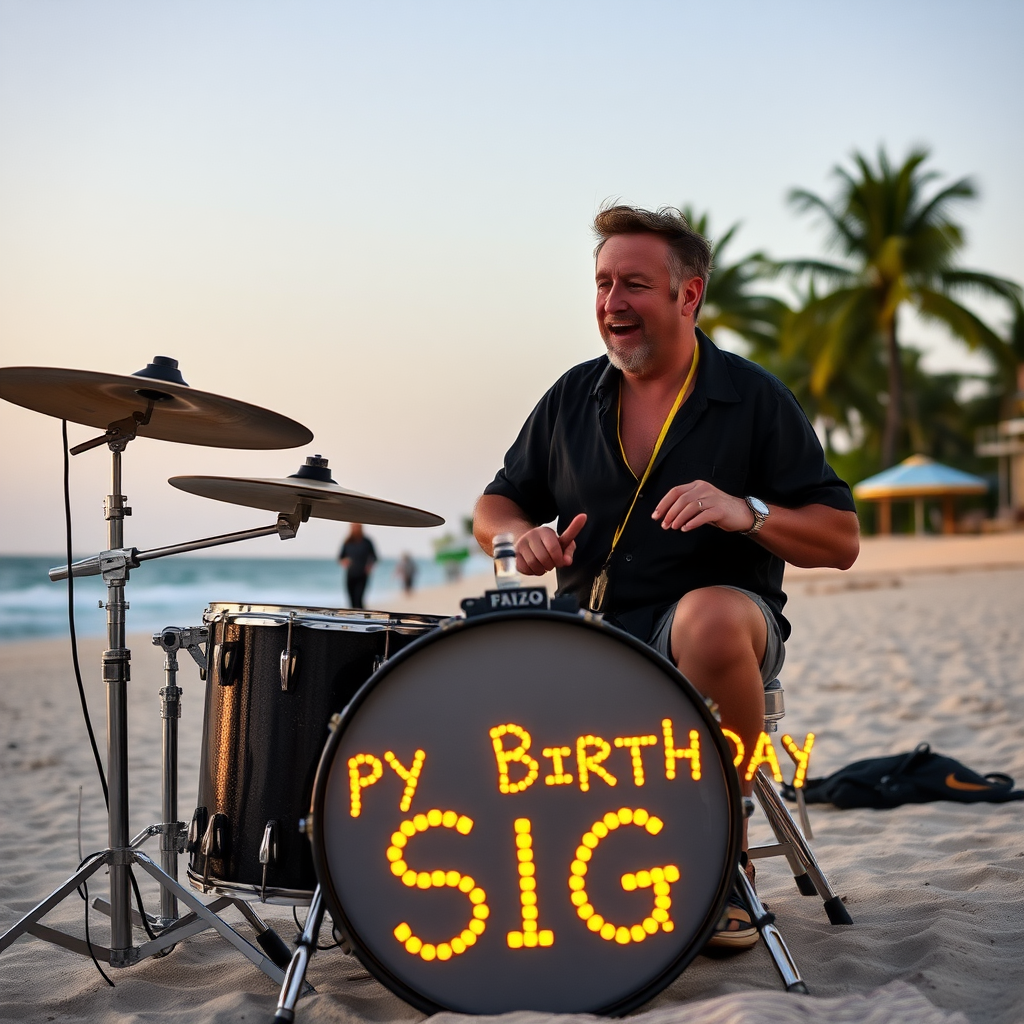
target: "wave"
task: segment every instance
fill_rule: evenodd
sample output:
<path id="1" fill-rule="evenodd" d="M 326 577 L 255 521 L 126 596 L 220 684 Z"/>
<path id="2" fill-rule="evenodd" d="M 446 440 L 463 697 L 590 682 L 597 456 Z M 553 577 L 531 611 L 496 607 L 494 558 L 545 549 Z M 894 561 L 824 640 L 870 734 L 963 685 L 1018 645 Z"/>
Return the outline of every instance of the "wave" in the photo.
<path id="1" fill-rule="evenodd" d="M 347 603 L 341 570 L 334 561 L 311 559 L 193 558 L 183 556 L 145 563 L 132 573 L 126 593 L 129 605 L 128 628 L 132 632 L 156 631 L 167 625 L 200 625 L 205 607 L 214 602 L 292 605 L 311 607 L 344 607 Z M 46 570 L 65 561 L 61 556 L 0 556 L 0 642 L 67 634 L 67 584 L 49 582 Z M 100 577 L 83 577 L 74 581 L 76 628 L 80 636 L 103 636 L 106 627 L 104 610 L 96 606 L 105 600 L 106 588 Z M 388 597 L 400 591 L 395 559 L 380 559 L 371 577 L 366 597 L 369 606 L 386 607 Z M 444 567 L 429 559 L 417 559 L 417 587 L 430 587 L 445 582 Z M 479 552 L 471 557 L 465 568 L 467 573 L 485 571 L 490 561 Z"/>

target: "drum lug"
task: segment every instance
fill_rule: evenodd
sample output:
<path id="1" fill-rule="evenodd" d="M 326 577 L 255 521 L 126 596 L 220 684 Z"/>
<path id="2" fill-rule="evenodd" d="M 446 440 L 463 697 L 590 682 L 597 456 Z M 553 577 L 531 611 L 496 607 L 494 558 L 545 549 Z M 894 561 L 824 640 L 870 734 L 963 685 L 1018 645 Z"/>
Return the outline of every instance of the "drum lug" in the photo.
<path id="1" fill-rule="evenodd" d="M 200 806 L 195 811 L 188 829 L 186 849 L 189 853 L 194 853 L 200 850 L 203 835 L 206 829 L 208 814 L 206 807 Z"/>
<path id="2" fill-rule="evenodd" d="M 280 659 L 280 669 L 281 689 L 288 692 L 291 688 L 292 681 L 296 678 L 299 658 L 299 652 L 296 650 L 286 650 L 281 652 Z"/>
<path id="3" fill-rule="evenodd" d="M 328 728 L 331 733 L 335 732 L 340 724 L 342 716 L 340 712 L 336 712 L 331 715 L 328 725 Z"/>
<path id="4" fill-rule="evenodd" d="M 217 667 L 219 686 L 230 686 L 235 683 L 239 661 L 239 641 L 225 641 L 215 645 L 213 664 Z"/>
<path id="5" fill-rule="evenodd" d="M 268 868 L 272 863 L 276 864 L 278 857 L 278 824 L 276 820 L 270 820 L 266 824 L 258 855 L 259 862 L 262 866 L 261 903 L 265 901 L 266 885 Z"/>
<path id="6" fill-rule="evenodd" d="M 202 840 L 202 854 L 207 860 L 211 858 L 222 859 L 226 856 L 228 841 L 228 829 L 229 825 L 227 815 L 222 813 L 215 813 L 212 818 Z"/>
<path id="7" fill-rule="evenodd" d="M 298 829 L 300 833 L 311 839 L 313 835 L 313 816 L 311 813 L 309 816 L 299 819 L 298 825 Z"/>
<path id="8" fill-rule="evenodd" d="M 292 637 L 295 614 L 293 610 L 289 614 L 287 635 L 285 648 L 280 655 L 280 671 L 281 689 L 286 692 L 290 690 L 292 681 L 297 672 L 298 658 L 298 651 L 292 649 Z"/>

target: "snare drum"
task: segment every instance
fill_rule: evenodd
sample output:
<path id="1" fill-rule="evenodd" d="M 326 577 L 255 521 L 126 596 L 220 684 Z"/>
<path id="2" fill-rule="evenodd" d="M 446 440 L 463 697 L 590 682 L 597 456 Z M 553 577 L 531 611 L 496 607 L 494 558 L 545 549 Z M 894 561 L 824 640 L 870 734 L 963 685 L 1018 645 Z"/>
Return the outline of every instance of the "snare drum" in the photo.
<path id="1" fill-rule="evenodd" d="M 317 773 L 312 803 L 314 860 L 330 914 L 368 971 L 423 1012 L 498 1014 L 519 1010 L 621 1014 L 641 1004 L 673 980 L 700 950 L 720 916 L 735 876 L 741 833 L 739 788 L 728 745 L 702 698 L 670 663 L 629 635 L 584 616 L 524 610 L 449 621 L 386 663 L 363 687 L 334 726 Z"/>
<path id="2" fill-rule="evenodd" d="M 189 832 L 189 881 L 199 891 L 279 903 L 307 903 L 317 883 L 309 844 L 298 825 L 308 809 L 315 772 L 331 715 L 342 710 L 362 684 L 394 653 L 437 626 L 442 617 L 370 611 L 212 603 L 203 617 L 209 628 L 207 687 L 197 808 Z"/>

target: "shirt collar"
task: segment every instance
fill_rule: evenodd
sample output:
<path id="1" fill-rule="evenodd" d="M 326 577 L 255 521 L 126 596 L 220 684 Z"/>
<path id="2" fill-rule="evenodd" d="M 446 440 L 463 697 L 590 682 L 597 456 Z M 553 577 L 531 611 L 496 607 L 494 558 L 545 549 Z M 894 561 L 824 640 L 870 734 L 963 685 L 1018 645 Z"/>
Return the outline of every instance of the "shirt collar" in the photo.
<path id="1" fill-rule="evenodd" d="M 738 403 L 741 399 L 734 386 L 724 354 L 718 348 L 698 327 L 696 331 L 700 348 L 700 362 L 698 372 L 698 383 L 703 377 L 703 389 L 708 399 L 724 402 Z"/>
<path id="2" fill-rule="evenodd" d="M 741 400 L 733 384 L 724 355 L 704 332 L 697 328 L 696 333 L 700 350 L 700 360 L 695 388 L 702 390 L 708 400 L 735 403 Z M 599 400 L 603 409 L 609 406 L 618 392 L 621 374 L 604 356 L 606 363 L 590 395 Z"/>

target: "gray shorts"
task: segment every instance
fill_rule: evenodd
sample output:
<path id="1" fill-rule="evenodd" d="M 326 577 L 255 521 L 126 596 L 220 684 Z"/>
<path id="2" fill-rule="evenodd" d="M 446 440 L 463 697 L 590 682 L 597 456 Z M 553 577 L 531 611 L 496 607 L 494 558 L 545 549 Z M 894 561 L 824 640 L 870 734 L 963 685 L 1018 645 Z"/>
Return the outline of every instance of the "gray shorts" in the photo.
<path id="1" fill-rule="evenodd" d="M 753 601 L 761 611 L 765 619 L 767 627 L 767 636 L 765 653 L 761 666 L 762 683 L 766 686 L 776 679 L 783 666 L 785 658 L 785 649 L 779 626 L 768 605 L 758 594 L 742 588 L 723 585 L 745 595 Z M 670 637 L 676 606 L 672 605 L 656 622 L 648 644 L 675 665 L 670 646 Z"/>

